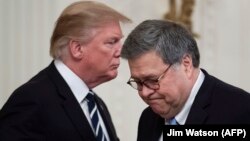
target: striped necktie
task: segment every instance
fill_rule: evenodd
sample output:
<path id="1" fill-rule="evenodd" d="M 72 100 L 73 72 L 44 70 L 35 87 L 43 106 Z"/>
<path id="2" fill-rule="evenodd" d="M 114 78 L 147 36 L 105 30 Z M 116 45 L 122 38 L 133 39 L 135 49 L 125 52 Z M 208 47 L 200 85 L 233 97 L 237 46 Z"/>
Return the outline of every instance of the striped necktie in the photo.
<path id="1" fill-rule="evenodd" d="M 92 125 L 95 131 L 95 136 L 96 134 L 97 141 L 107 141 L 107 140 L 103 132 L 102 128 L 100 124 L 98 115 L 97 106 L 95 102 L 94 95 L 95 94 L 91 91 L 89 91 L 89 92 L 86 98 L 87 98 L 88 102 L 88 108 Z"/>

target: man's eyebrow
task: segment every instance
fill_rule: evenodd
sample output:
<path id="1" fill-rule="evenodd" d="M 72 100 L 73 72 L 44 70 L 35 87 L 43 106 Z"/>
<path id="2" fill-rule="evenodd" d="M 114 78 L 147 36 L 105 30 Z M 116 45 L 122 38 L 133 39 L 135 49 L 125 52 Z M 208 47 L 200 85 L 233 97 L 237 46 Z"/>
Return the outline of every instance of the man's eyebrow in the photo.
<path id="1" fill-rule="evenodd" d="M 155 77 L 159 77 L 157 75 L 153 74 L 148 74 L 150 75 L 143 76 L 139 78 L 137 77 L 131 76 L 132 79 L 136 81 L 150 80 L 154 80 L 157 78 Z"/>

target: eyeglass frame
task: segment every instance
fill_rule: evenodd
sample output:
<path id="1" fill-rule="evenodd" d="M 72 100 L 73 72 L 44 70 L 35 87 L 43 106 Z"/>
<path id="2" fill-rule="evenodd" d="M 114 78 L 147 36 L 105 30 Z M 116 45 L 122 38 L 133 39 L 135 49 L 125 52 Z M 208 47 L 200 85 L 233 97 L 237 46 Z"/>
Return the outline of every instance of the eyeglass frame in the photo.
<path id="1" fill-rule="evenodd" d="M 172 64 L 170 64 L 162 74 L 156 79 L 146 79 L 142 81 L 140 80 L 135 80 L 135 79 L 130 77 L 130 78 L 127 82 L 127 84 L 131 86 L 133 88 L 139 91 L 142 91 L 143 85 L 147 87 L 148 88 L 155 90 L 158 90 L 160 87 L 160 81 L 168 71 L 171 68 Z M 151 82 L 151 83 L 151 86 L 150 84 L 149 86 L 150 83 L 146 83 L 144 82 L 148 82 L 146 81 Z M 135 82 L 135 85 L 131 84 L 134 82 Z M 152 83 L 156 83 L 154 84 L 152 84 Z M 154 86 L 156 87 L 153 87 Z"/>

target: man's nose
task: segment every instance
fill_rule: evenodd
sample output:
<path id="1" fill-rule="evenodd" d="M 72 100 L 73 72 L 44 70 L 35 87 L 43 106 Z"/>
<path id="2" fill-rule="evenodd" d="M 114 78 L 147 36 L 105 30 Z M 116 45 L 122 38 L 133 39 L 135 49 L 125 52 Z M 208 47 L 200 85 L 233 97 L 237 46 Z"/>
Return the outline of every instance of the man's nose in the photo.
<path id="1" fill-rule="evenodd" d="M 151 89 L 144 85 L 143 84 L 142 89 L 140 92 L 140 95 L 145 98 L 149 98 L 151 94 L 152 95 L 153 94 L 155 90 Z"/>
<path id="2" fill-rule="evenodd" d="M 118 43 L 115 51 L 115 55 L 116 57 L 120 57 L 122 48 L 122 44 L 120 43 Z"/>

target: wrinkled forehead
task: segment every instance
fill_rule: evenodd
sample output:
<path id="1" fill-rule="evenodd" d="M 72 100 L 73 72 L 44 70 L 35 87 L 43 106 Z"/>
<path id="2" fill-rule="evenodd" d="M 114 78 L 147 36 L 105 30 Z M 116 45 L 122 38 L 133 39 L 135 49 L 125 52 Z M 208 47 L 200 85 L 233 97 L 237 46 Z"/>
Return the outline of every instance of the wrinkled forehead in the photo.
<path id="1" fill-rule="evenodd" d="M 139 78 L 150 75 L 151 74 L 157 74 L 160 69 L 165 68 L 165 64 L 160 56 L 155 53 L 156 52 L 151 51 L 141 55 L 135 58 L 131 59 L 128 60 L 128 64 L 130 69 L 131 76 L 134 78 Z"/>

